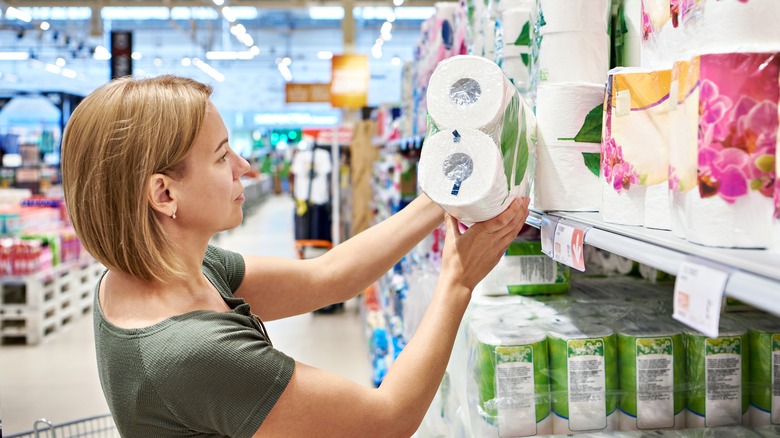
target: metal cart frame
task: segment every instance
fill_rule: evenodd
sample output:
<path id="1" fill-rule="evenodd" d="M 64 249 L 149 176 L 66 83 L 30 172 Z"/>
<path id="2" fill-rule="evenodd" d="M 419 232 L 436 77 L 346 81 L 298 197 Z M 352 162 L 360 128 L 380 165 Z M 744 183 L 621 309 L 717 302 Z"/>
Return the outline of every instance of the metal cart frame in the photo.
<path id="1" fill-rule="evenodd" d="M 54 424 L 43 417 L 35 422 L 31 431 L 19 433 L 11 435 L 3 435 L 7 438 L 65 438 L 98 437 L 115 438 L 120 437 L 119 433 L 110 414 L 95 416 L 58 424 Z"/>

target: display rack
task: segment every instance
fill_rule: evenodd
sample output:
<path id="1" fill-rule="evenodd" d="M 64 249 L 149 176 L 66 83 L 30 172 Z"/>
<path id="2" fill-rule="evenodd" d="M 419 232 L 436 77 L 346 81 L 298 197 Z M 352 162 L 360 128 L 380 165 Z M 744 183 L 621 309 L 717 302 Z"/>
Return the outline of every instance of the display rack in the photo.
<path id="1" fill-rule="evenodd" d="M 777 299 L 780 292 L 780 254 L 767 250 L 733 249 L 715 248 L 698 245 L 676 237 L 669 231 L 657 230 L 640 227 L 610 224 L 603 221 L 597 212 L 563 212 L 545 213 L 532 210 L 526 223 L 540 229 L 544 218 L 559 221 L 577 228 L 588 230 L 585 236 L 585 243 L 610 252 L 650 266 L 676 276 L 680 266 L 685 261 L 697 261 L 711 265 L 715 265 L 731 274 L 725 289 L 726 295 L 763 310 L 780 315 L 780 300 Z"/>

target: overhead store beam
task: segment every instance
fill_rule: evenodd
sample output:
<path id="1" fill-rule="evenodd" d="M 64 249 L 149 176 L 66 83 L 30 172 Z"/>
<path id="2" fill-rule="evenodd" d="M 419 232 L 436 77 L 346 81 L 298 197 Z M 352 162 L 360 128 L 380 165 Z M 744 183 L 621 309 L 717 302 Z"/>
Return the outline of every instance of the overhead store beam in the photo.
<path id="1" fill-rule="evenodd" d="M 96 6 L 111 7 L 207 7 L 212 3 L 205 0 L 80 0 L 5 0 L 6 4 L 18 7 L 92 7 Z M 231 0 L 229 5 L 237 7 L 245 6 L 263 8 L 287 9 L 292 8 L 304 8 L 318 6 L 342 6 L 342 0 L 319 0 L 315 2 L 308 0 Z M 390 2 L 386 0 L 354 0 L 354 7 L 381 6 L 389 6 Z M 406 0 L 403 6 L 434 6 L 434 0 Z"/>
<path id="2" fill-rule="evenodd" d="M 355 49 L 355 26 L 353 13 L 353 9 L 355 4 L 355 0 L 342 0 L 342 5 L 345 11 L 343 20 L 342 21 L 343 47 L 344 53 L 352 53 Z"/>

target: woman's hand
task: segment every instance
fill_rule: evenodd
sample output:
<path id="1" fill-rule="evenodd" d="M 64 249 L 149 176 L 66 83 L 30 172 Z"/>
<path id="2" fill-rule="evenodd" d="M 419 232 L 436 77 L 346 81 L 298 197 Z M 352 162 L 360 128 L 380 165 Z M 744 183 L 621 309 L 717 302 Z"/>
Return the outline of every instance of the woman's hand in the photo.
<path id="1" fill-rule="evenodd" d="M 456 219 L 448 216 L 446 222 L 447 232 L 444 245 L 441 276 L 455 284 L 463 286 L 470 291 L 494 268 L 512 241 L 518 234 L 528 215 L 529 198 L 521 198 L 514 200 L 506 210 L 498 216 L 487 221 L 475 224 L 466 231 L 461 233 Z"/>

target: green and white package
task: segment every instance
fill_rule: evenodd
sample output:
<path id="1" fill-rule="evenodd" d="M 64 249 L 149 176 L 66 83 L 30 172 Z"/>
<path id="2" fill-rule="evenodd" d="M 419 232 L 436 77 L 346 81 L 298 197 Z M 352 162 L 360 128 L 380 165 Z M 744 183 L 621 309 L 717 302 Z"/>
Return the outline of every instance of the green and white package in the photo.
<path id="1" fill-rule="evenodd" d="M 580 327 L 572 326 L 564 326 L 551 329 L 548 337 L 550 362 L 550 376 L 552 392 L 553 430 L 554 434 L 565 434 L 575 432 L 617 430 L 618 420 L 617 411 L 619 382 L 616 337 L 611 328 L 593 324 Z"/>
<path id="2" fill-rule="evenodd" d="M 506 290 L 509 294 L 520 295 L 560 294 L 568 292 L 570 285 L 570 268 L 553 260 L 541 252 L 541 240 L 527 240 L 517 241 L 512 242 L 497 266 L 498 279 L 501 283 L 506 285 Z"/>
<path id="3" fill-rule="evenodd" d="M 755 427 L 780 424 L 780 320 L 767 314 L 748 313 L 744 315 L 744 320 L 750 322 L 749 336 L 750 348 L 749 352 L 750 356 L 750 426 Z"/>
<path id="4" fill-rule="evenodd" d="M 469 393 L 472 428 L 476 437 L 511 437 L 544 435 L 552 433 L 550 409 L 547 345 L 546 333 L 541 329 L 519 323 L 481 320 L 472 322 L 470 326 L 472 351 L 469 368 L 472 378 L 466 388 Z"/>
<path id="5" fill-rule="evenodd" d="M 514 86 L 495 63 L 477 56 L 462 55 L 452 57 L 440 62 L 431 77 L 426 95 L 428 112 L 426 137 L 419 163 L 418 178 L 421 190 L 454 217 L 467 224 L 484 221 L 496 216 L 506 209 L 515 197 L 528 196 L 534 171 L 536 134 L 535 117 Z"/>
<path id="6" fill-rule="evenodd" d="M 744 425 L 748 425 L 749 343 L 747 329 L 733 319 L 722 316 L 718 338 L 710 338 L 703 334 L 693 331 L 685 331 L 687 354 L 687 376 L 689 387 L 686 422 L 688 428 Z"/>
<path id="7" fill-rule="evenodd" d="M 685 355 L 684 338 L 681 327 L 671 319 L 643 319 L 624 321 L 617 329 L 620 381 L 620 430 L 675 429 L 683 429 L 685 425 Z"/>

